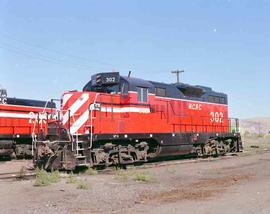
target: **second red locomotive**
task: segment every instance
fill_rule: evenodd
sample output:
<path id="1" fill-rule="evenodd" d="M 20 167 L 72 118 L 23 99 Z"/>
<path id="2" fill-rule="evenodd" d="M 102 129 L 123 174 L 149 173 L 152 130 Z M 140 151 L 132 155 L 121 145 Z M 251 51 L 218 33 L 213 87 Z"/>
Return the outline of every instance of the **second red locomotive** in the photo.
<path id="1" fill-rule="evenodd" d="M 27 157 L 31 157 L 33 152 L 33 148 L 32 144 L 33 140 L 37 134 L 47 130 L 47 125 L 48 121 L 52 114 L 55 110 L 55 104 L 49 100 L 48 102 L 44 101 L 25 99 L 12 98 L 7 96 L 7 91 L 4 89 L 0 89 L 0 158 L 5 157 L 11 158 L 12 157 L 18 157 L 22 158 Z"/>
<path id="2" fill-rule="evenodd" d="M 226 94 L 215 92 L 211 88 L 202 86 L 194 86 L 182 83 L 168 84 L 131 77 L 120 76 L 118 72 L 100 73 L 92 76 L 91 81 L 86 84 L 82 91 L 70 91 L 63 94 L 61 108 L 62 119 L 51 124 L 46 139 L 39 139 L 36 143 L 35 163 L 47 169 L 74 169 L 77 165 L 104 166 L 116 164 L 127 164 L 145 161 L 153 158 L 183 155 L 187 154 L 206 155 L 216 155 L 239 151 L 242 146 L 238 126 L 238 119 L 228 119 L 228 103 Z"/>

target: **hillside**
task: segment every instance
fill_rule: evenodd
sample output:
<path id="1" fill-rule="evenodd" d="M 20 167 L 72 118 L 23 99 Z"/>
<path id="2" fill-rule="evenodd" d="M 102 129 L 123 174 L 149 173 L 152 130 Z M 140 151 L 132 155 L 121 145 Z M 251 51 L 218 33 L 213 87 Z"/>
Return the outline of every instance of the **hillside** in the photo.
<path id="1" fill-rule="evenodd" d="M 256 118 L 244 119 L 240 120 L 241 133 L 242 132 L 243 133 L 247 131 L 251 133 L 264 134 L 269 133 L 270 131 L 270 117 L 266 117 L 264 118 Z"/>

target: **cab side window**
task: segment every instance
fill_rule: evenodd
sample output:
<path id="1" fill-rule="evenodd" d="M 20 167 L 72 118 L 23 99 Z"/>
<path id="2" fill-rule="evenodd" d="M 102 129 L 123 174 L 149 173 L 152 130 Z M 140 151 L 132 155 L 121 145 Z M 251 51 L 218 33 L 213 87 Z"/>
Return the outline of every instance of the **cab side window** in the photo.
<path id="1" fill-rule="evenodd" d="M 138 97 L 138 101 L 141 102 L 147 102 L 148 100 L 148 89 L 146 88 L 141 87 L 137 87 Z"/>
<path id="2" fill-rule="evenodd" d="M 156 96 L 160 96 L 165 97 L 166 95 L 166 89 L 165 88 L 161 88 L 157 87 L 156 89 L 155 87 L 155 92 Z"/>
<path id="3" fill-rule="evenodd" d="M 121 85 L 121 94 L 127 95 L 128 93 L 128 84 L 125 82 L 124 81 Z"/>

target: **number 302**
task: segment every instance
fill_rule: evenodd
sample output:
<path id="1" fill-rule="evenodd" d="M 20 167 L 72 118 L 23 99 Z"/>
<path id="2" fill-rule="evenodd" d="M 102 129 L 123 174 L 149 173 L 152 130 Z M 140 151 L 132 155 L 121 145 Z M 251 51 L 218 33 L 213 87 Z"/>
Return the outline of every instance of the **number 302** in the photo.
<path id="1" fill-rule="evenodd" d="M 115 77 L 107 77 L 106 80 L 107 83 L 111 83 L 115 82 Z"/>
<path id="2" fill-rule="evenodd" d="M 224 116 L 222 112 L 211 112 L 210 115 L 210 120 L 213 124 L 213 122 L 219 123 L 222 123 L 223 121 Z"/>

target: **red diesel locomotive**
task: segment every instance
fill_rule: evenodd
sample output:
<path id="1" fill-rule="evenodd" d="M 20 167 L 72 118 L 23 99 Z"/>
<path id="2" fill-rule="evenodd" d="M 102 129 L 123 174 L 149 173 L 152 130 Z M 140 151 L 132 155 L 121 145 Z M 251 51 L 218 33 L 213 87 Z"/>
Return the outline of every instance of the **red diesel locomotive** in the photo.
<path id="1" fill-rule="evenodd" d="M 240 151 L 242 147 L 238 126 L 238 119 L 228 119 L 228 103 L 226 94 L 215 92 L 210 87 L 188 85 L 182 83 L 168 84 L 131 77 L 120 76 L 118 72 L 100 73 L 92 76 L 91 81 L 86 84 L 82 91 L 70 91 L 63 94 L 61 105 L 61 120 L 48 124 L 48 135 L 43 139 L 37 139 L 36 144 L 35 161 L 36 165 L 48 169 L 73 169 L 78 165 L 99 166 L 105 166 L 117 164 L 127 164 L 147 161 L 154 158 L 192 154 L 200 156 L 207 155 L 216 155 Z"/>
<path id="2" fill-rule="evenodd" d="M 11 98 L 7 97 L 7 91 L 4 89 L 0 89 L 0 158 L 5 157 L 10 157 L 14 156 L 22 158 L 25 157 L 31 157 L 33 149 L 32 146 L 32 138 L 36 136 L 36 134 L 47 130 L 47 123 L 49 115 L 53 112 L 55 108 L 55 104 L 51 102 L 47 102 L 34 100 Z"/>

